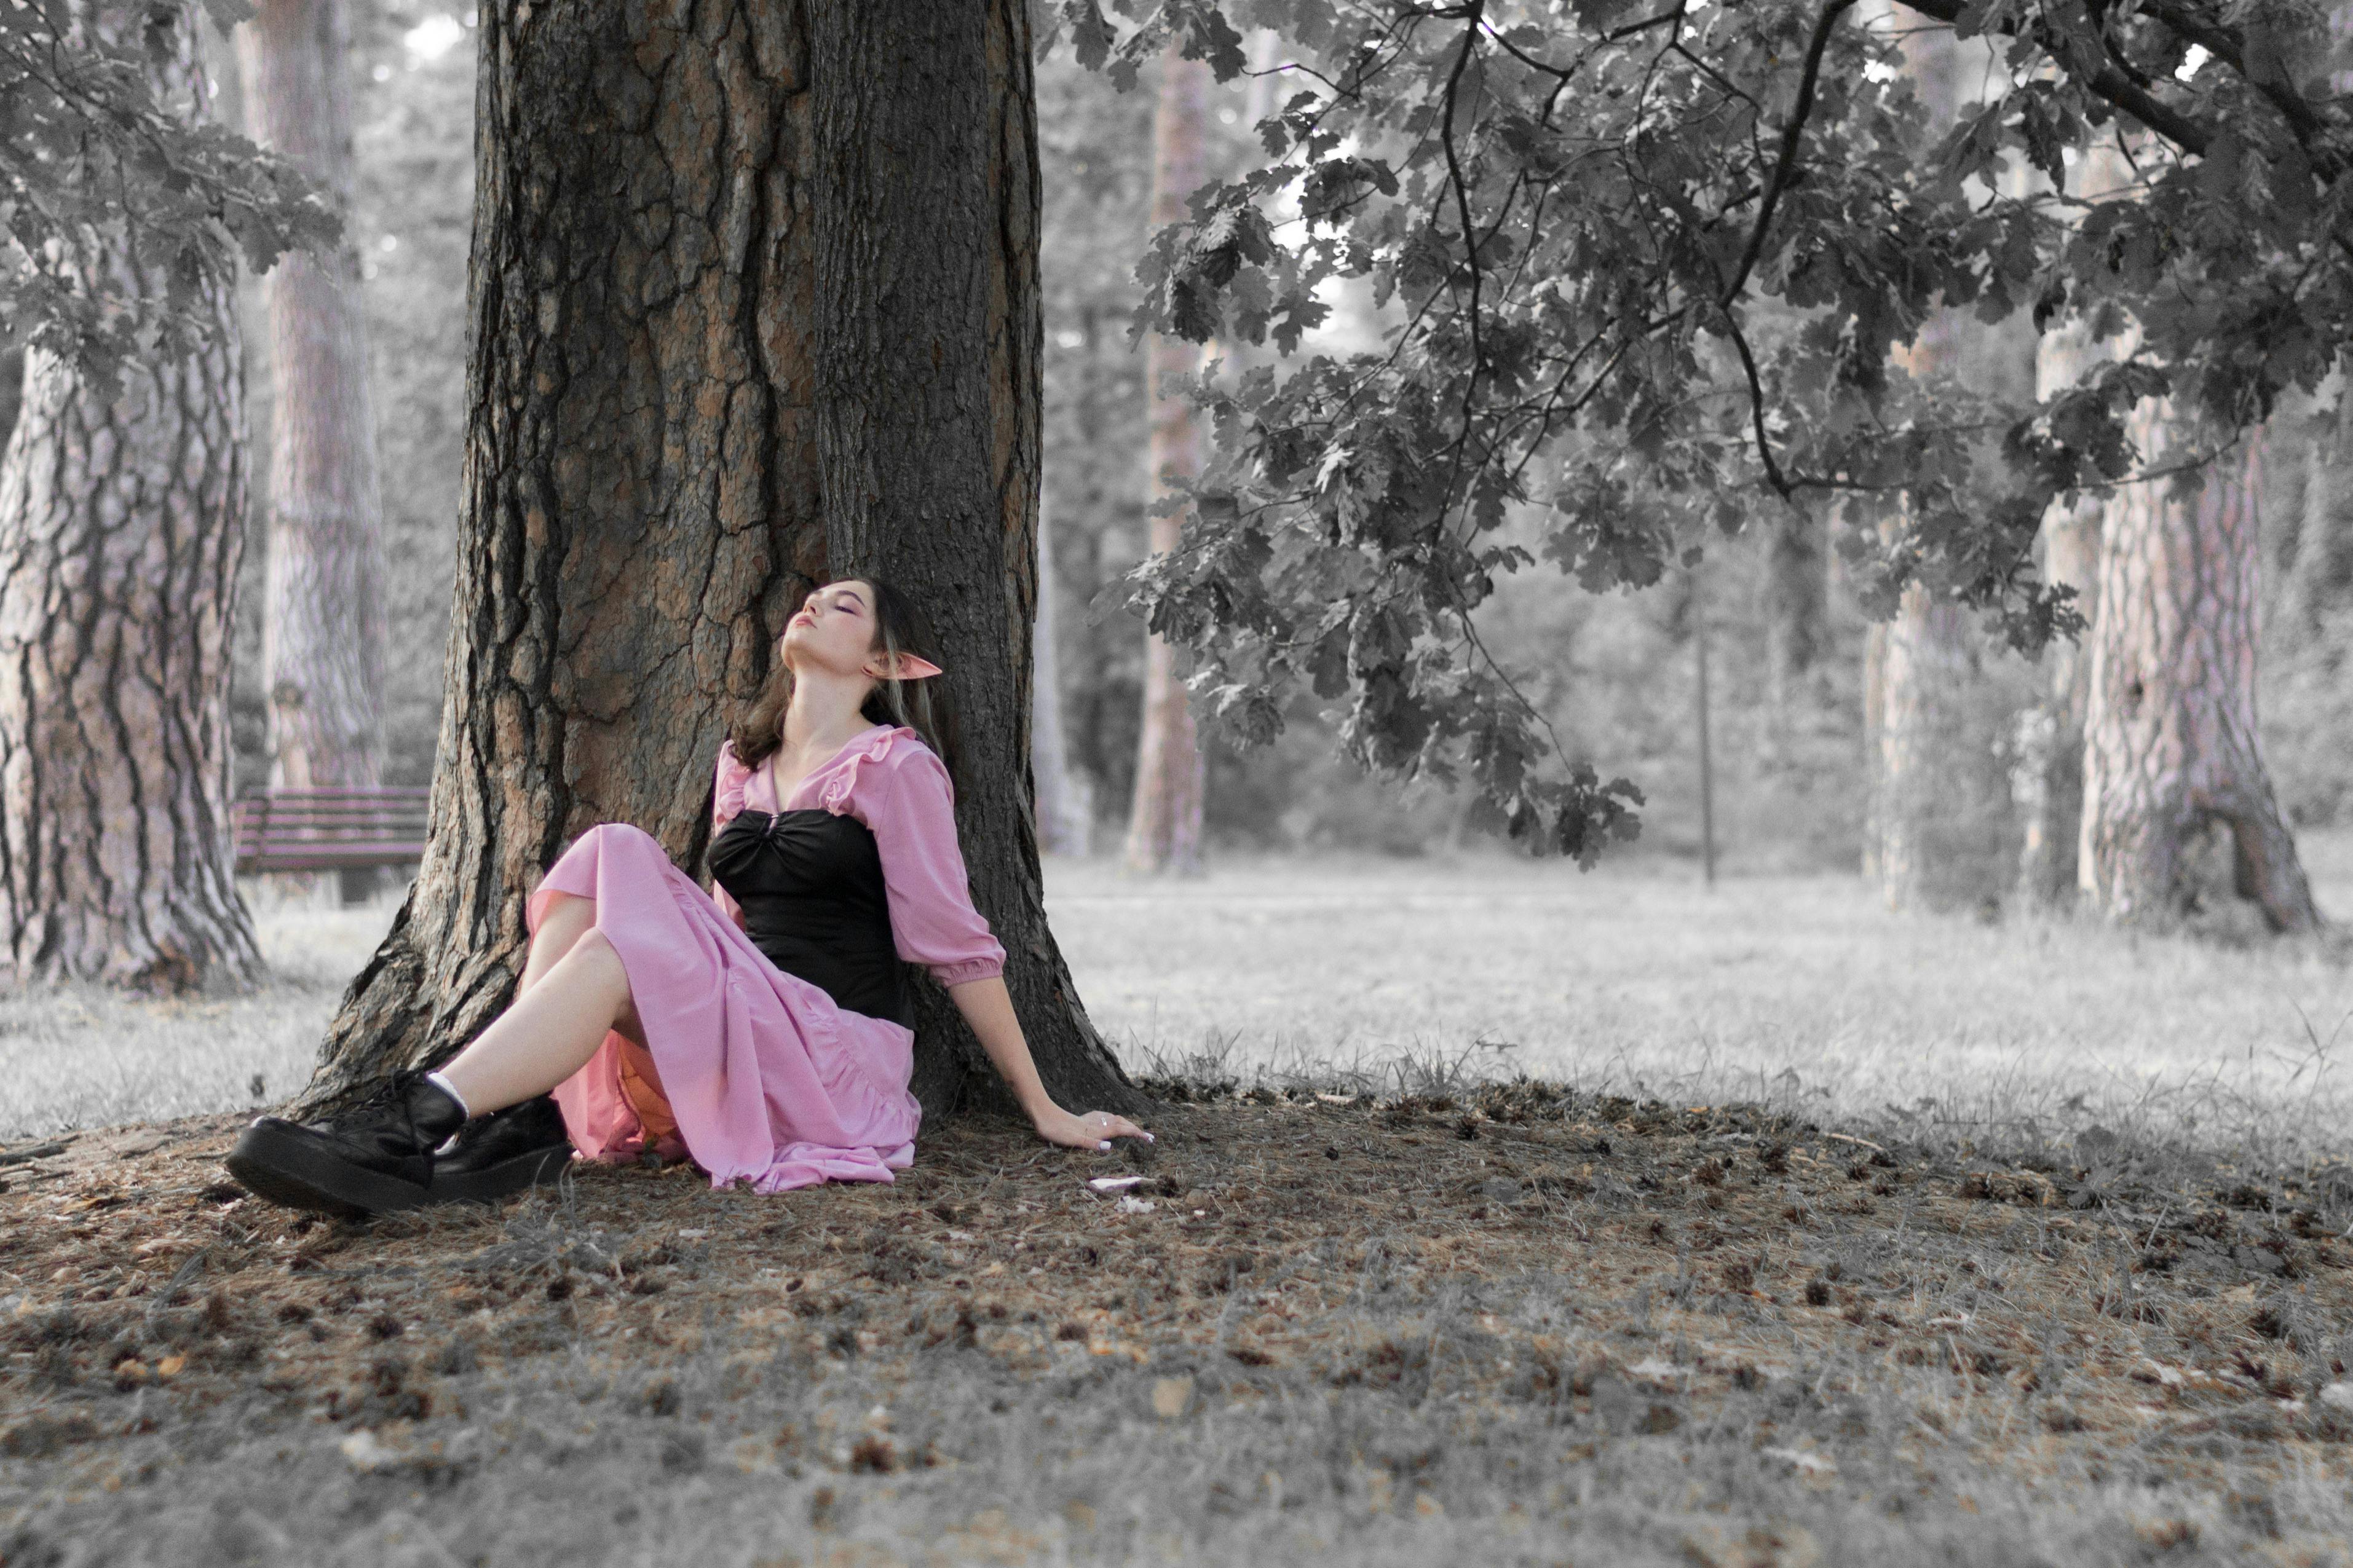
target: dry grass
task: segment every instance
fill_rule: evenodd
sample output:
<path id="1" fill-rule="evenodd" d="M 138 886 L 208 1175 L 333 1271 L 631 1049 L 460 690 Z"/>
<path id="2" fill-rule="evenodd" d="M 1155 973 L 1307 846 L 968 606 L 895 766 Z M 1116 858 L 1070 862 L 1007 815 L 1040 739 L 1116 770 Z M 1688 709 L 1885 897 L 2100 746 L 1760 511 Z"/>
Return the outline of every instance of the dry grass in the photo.
<path id="1" fill-rule="evenodd" d="M 1852 879 L 1775 877 L 1730 880 L 1706 894 L 1682 867 L 1631 860 L 1587 876 L 1557 864 L 1483 858 L 1451 861 L 1223 861 L 1192 882 L 1131 882 L 1108 861 L 1050 861 L 1048 904 L 1093 1018 L 1137 1070 L 1400 1089 L 1521 1073 L 1592 1090 L 1709 1103 L 1736 1099 L 2017 1154 L 2062 1147 L 2088 1125 L 2280 1164 L 2341 1148 L 2353 1120 L 2353 969 L 2311 942 L 2233 947 L 2182 938 L 2137 937 L 2074 922 L 1889 917 Z M 253 997 L 151 1005 L 90 991 L 0 998 L 0 1138 L 238 1109 L 301 1082 L 334 1004 L 394 912 L 389 900 L 355 911 L 302 903 L 262 907 L 256 917 L 278 980 Z M 2324 905 L 2353 915 L 2353 835 L 2305 844 Z"/>
<path id="2" fill-rule="evenodd" d="M 934 1131 L 897 1185 L 761 1197 L 710 1194 L 691 1173 L 588 1168 L 555 1196 L 351 1226 L 304 1222 L 216 1182 L 227 1119 L 72 1141 L 10 1169 L 0 1235 L 0 1561 L 51 1566 L 258 1563 L 828 1564 L 1291 1561 L 1630 1564 L 2340 1563 L 2353 1523 L 2348 1322 L 2353 1183 L 2223 1190 L 2155 1185 L 2130 1162 L 2105 1173 L 1941 1167 L 1755 1113 L 1644 1105 L 1523 1088 L 1384 1103 L 1267 1094 L 1165 1110 L 1159 1149 L 1122 1162 L 1039 1149 L 1016 1128 L 968 1120 Z M 1123 1203 L 1086 1183 L 1126 1162 L 1142 1180 Z"/>
<path id="3" fill-rule="evenodd" d="M 1223 865 L 1192 884 L 1130 883 L 1106 864 L 1056 865 L 1049 884 L 1056 928 L 1092 1012 L 1132 1062 L 1281 1081 L 1345 1076 L 1393 1089 L 1455 1071 L 1475 1078 L 1525 1074 L 1592 1090 L 1709 1102 L 1737 1099 L 2015 1152 L 2050 1146 L 2096 1122 L 2129 1135 L 2285 1162 L 2343 1146 L 2353 1117 L 2353 969 L 2316 942 L 2234 945 L 2116 932 L 2086 922 L 1890 917 L 1851 878 L 1762 878 L 1726 881 L 1706 894 L 1683 868 L 1638 862 L 1585 876 L 1555 864 L 1481 860 Z M 2353 915 L 2353 838 L 2307 844 L 2324 905 Z"/>
<path id="4" fill-rule="evenodd" d="M 52 1131 L 214 1112 L 284 1098 L 308 1079 L 323 1030 L 351 977 L 364 963 L 396 910 L 389 898 L 349 911 L 324 901 L 278 898 L 249 883 L 248 892 L 272 979 L 254 994 L 149 1002 L 89 985 L 31 993 L 0 993 L 0 1141 Z"/>

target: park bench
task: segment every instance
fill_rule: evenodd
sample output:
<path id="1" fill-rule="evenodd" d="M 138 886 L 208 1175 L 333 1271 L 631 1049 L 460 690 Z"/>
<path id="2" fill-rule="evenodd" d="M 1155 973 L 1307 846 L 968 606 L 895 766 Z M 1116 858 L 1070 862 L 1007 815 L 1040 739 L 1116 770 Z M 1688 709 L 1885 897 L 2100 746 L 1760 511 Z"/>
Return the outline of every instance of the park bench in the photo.
<path id="1" fill-rule="evenodd" d="M 236 803 L 236 871 L 241 875 L 333 870 L 341 874 L 345 900 L 364 897 L 373 879 L 360 874 L 419 861 L 426 845 L 428 791 L 423 787 L 280 787 L 247 794 Z"/>

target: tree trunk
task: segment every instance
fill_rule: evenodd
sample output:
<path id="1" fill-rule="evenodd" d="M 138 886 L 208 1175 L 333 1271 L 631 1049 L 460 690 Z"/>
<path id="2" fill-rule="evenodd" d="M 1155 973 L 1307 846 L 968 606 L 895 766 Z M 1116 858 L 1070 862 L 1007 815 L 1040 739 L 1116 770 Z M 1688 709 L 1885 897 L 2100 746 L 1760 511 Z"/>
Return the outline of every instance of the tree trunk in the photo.
<path id="1" fill-rule="evenodd" d="M 1778 766 L 1786 757 L 1806 681 L 1826 649 L 1829 577 L 1823 521 L 1818 513 L 1801 505 L 1784 509 L 1767 533 L 1762 597 L 1767 643 L 1767 714 L 1764 731 L 1763 761 L 1768 768 Z"/>
<path id="2" fill-rule="evenodd" d="M 2042 656 L 2042 691 L 2040 700 L 2021 712 L 2014 731 L 2012 784 L 2021 831 L 2017 892 L 2028 907 L 2050 909 L 2072 902 L 2078 879 L 2076 859 L 2082 816 L 2084 722 L 2089 688 L 2089 655 L 2082 641 L 2056 641 Z M 2095 625 L 2098 614 L 2097 568 L 2103 502 L 2099 492 L 2087 492 L 2053 511 L 2042 528 L 2043 575 L 2050 584 L 2074 588 L 2078 612 Z M 2095 355 L 2111 352 L 2087 342 L 2083 323 L 2072 321 L 2043 337 L 2037 349 L 2038 395 L 2046 398 L 2074 384 Z"/>
<path id="3" fill-rule="evenodd" d="M 1019 0 L 969 6 L 818 0 L 798 7 L 716 0 L 693 10 L 607 5 L 482 11 L 465 503 L 428 849 L 410 897 L 332 1026 L 307 1102 L 329 1102 L 396 1066 L 446 1058 L 505 1005 L 523 955 L 523 899 L 566 842 L 597 821 L 634 821 L 697 869 L 706 846 L 712 760 L 730 716 L 757 692 L 786 614 L 820 574 L 876 572 L 906 588 L 934 623 L 963 726 L 957 816 L 976 899 L 1008 952 L 1008 983 L 1047 1086 L 1063 1103 L 1138 1103 L 1083 1012 L 1045 923 L 1026 765 L 1039 447 L 1038 196 L 1027 13 Z M 986 1067 L 944 996 L 926 985 L 918 1025 L 917 1091 L 934 1113 L 960 1103 Z"/>
<path id="4" fill-rule="evenodd" d="M 1037 827 L 1041 847 L 1050 853 L 1085 855 L 1090 847 L 1092 804 L 1083 783 L 1070 767 L 1060 699 L 1060 661 L 1056 636 L 1057 604 L 1060 596 L 1051 566 L 1050 536 L 1040 516 L 1039 563 L 1032 668 L 1033 711 L 1029 758 L 1037 804 Z"/>
<path id="5" fill-rule="evenodd" d="M 2112 492 L 2103 518 L 2098 569 L 2099 614 L 2091 642 L 2078 883 L 2092 906 L 2116 921 L 2164 923 L 2223 906 L 2232 894 L 2253 902 L 2274 931 L 2307 931 L 2321 923 L 2292 837 L 2276 804 L 2263 757 L 2255 710 L 2259 551 L 2256 507 L 2265 441 L 2259 430 L 2180 495 L 2168 479 L 2142 482 Z M 2196 448 L 2162 404 L 2136 412 L 2131 427 L 2143 463 L 2159 468 Z"/>
<path id="6" fill-rule="evenodd" d="M 26 353 L 21 411 L 0 467 L 0 927 L 9 983 L 84 977 L 162 993 L 249 984 L 262 968 L 252 927 L 235 887 L 229 797 L 228 662 L 246 491 L 239 343 L 231 258 L 215 255 L 195 289 L 210 331 L 202 349 L 174 362 L 129 363 L 119 397 L 100 393 L 69 364 L 37 349 Z M 77 6 L 75 27 L 146 39 L 148 69 L 158 98 L 196 119 L 206 109 L 192 7 Z M 137 258 L 120 234 L 89 233 L 72 261 L 80 287 L 140 296 L 165 288 L 164 263 Z"/>
<path id="7" fill-rule="evenodd" d="M 2001 792 L 1997 759 L 1980 713 L 1982 678 L 1977 638 L 1964 609 L 1915 586 L 1906 591 L 1896 616 L 1886 626 L 1881 664 L 1873 865 L 1883 898 L 1891 909 L 1953 910 L 1998 900 L 2004 876 L 1995 874 L 2008 814 L 1995 804 Z"/>
<path id="8" fill-rule="evenodd" d="M 267 280 L 272 404 L 264 665 L 269 699 L 272 784 L 370 786 L 380 781 L 383 748 L 381 680 L 384 649 L 381 514 L 356 258 L 347 243 L 325 259 L 292 255 Z M 347 206 L 352 185 L 348 23 L 342 0 L 268 0 L 237 35 L 250 121 L 257 139 L 298 164 Z"/>
<path id="9" fill-rule="evenodd" d="M 2284 600 L 2290 625 L 2299 636 L 2319 636 L 2330 613 L 2353 604 L 2353 396 L 2347 395 L 2346 378 L 2340 372 L 2324 384 L 2307 450 L 2304 501 Z"/>
<path id="10" fill-rule="evenodd" d="M 1205 773 L 1194 721 L 1170 644 L 1147 632 L 1136 773 L 1125 855 L 1127 865 L 1137 871 L 1194 873 L 1200 867 Z M 1173 43 L 1165 54 L 1155 122 L 1152 224 L 1155 229 L 1185 217 L 1187 197 L 1204 181 L 1205 122 L 1211 76 L 1207 63 L 1181 59 Z M 1182 340 L 1154 334 L 1147 339 L 1148 493 L 1156 504 L 1200 474 L 1203 455 L 1193 408 L 1182 393 L 1163 389 L 1164 377 L 1191 375 L 1201 362 L 1198 349 Z M 1149 522 L 1149 550 L 1155 554 L 1173 551 L 1179 542 L 1180 518 L 1156 515 Z"/>
<path id="11" fill-rule="evenodd" d="M 327 256 L 289 255 L 266 279 L 272 396 L 263 658 L 272 785 L 373 787 L 381 782 L 385 742 L 382 685 L 385 648 L 384 545 L 357 258 L 347 241 Z M 255 138 L 311 174 L 347 211 L 353 184 L 348 25 L 343 0 L 267 0 L 237 34 L 249 120 Z M 364 888 L 369 876 L 346 872 L 346 895 Z"/>
<path id="12" fill-rule="evenodd" d="M 1906 592 L 1885 632 L 1879 698 L 1873 830 L 1877 841 L 1869 856 L 1883 897 L 1890 909 L 1951 909 L 1997 900 L 2011 873 L 2000 842 L 2008 825 L 2007 792 L 1981 713 L 1978 640 L 1964 611 L 1915 587 Z M 1935 127 L 1954 121 L 1974 79 L 1950 34 L 1915 34 L 1905 42 L 1906 68 Z M 1968 326 L 1948 311 L 1938 311 L 1897 356 L 1914 377 L 1957 373 Z"/>

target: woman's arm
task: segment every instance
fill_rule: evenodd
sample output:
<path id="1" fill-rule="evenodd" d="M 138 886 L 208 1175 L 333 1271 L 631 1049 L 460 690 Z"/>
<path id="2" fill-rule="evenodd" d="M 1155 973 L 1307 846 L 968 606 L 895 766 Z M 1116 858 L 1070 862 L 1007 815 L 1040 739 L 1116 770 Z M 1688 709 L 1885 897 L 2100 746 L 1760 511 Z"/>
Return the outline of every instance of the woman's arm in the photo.
<path id="1" fill-rule="evenodd" d="M 1130 1137 L 1153 1142 L 1152 1135 L 1124 1118 L 1103 1110 L 1078 1116 L 1058 1106 L 1044 1089 L 1001 976 L 993 976 L 950 985 L 947 991 L 1039 1135 L 1054 1144 L 1109 1151 L 1112 1138 Z"/>

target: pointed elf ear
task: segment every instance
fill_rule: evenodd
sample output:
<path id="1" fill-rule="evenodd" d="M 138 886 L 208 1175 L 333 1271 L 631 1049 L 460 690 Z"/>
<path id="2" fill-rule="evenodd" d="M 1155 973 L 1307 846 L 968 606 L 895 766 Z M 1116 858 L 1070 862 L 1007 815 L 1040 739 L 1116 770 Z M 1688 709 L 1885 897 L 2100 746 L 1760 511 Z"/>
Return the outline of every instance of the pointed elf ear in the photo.
<path id="1" fill-rule="evenodd" d="M 881 679 L 913 679 L 940 675 L 943 671 L 940 667 L 912 653 L 901 652 L 896 657 L 895 667 L 881 675 Z"/>

